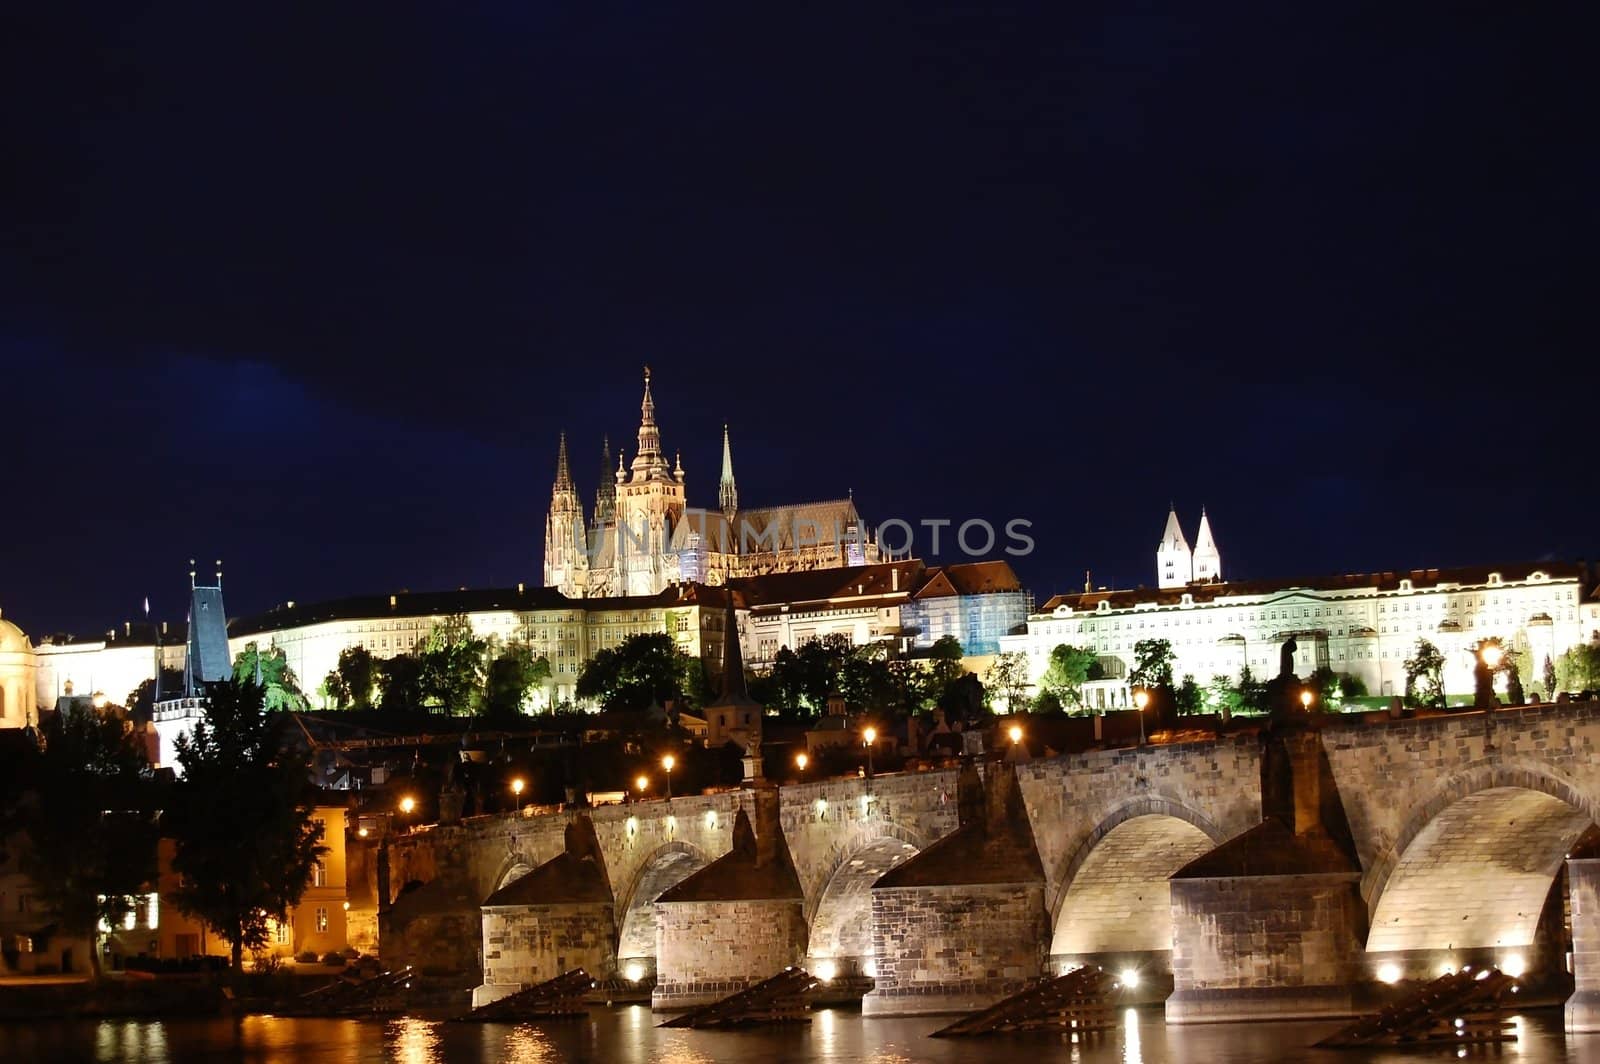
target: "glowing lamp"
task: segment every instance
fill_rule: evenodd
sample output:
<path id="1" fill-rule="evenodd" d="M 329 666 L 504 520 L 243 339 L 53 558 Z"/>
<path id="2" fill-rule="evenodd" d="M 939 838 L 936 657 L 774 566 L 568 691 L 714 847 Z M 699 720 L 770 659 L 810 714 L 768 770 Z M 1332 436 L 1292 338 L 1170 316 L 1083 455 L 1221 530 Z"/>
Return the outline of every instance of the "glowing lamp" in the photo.
<path id="1" fill-rule="evenodd" d="M 1302 707 L 1308 710 L 1311 707 L 1314 697 L 1312 693 L 1309 689 L 1303 689 L 1300 694 L 1300 700 Z"/>
<path id="2" fill-rule="evenodd" d="M 1140 982 L 1140 975 L 1137 969 L 1129 968 L 1121 971 L 1118 977 L 1122 986 L 1129 988 L 1137 988 Z"/>
<path id="3" fill-rule="evenodd" d="M 1150 700 L 1149 692 L 1141 689 L 1134 694 L 1134 703 L 1137 709 L 1142 712 L 1147 706 Z"/>
<path id="4" fill-rule="evenodd" d="M 626 967 L 624 973 L 626 979 L 632 983 L 639 983 L 643 978 L 645 973 L 642 965 L 638 963 L 629 963 Z"/>
<path id="5" fill-rule="evenodd" d="M 1400 980 L 1402 975 L 1400 967 L 1393 962 L 1381 965 L 1378 969 L 1376 975 L 1380 982 L 1391 985 L 1396 983 Z"/>
<path id="6" fill-rule="evenodd" d="M 830 960 L 824 960 L 817 963 L 815 973 L 822 982 L 827 983 L 831 982 L 837 976 L 838 972 L 836 963 Z"/>
<path id="7" fill-rule="evenodd" d="M 642 794 L 647 790 L 649 782 L 647 776 L 641 775 L 636 778 L 635 782 L 637 790 Z"/>
<path id="8" fill-rule="evenodd" d="M 1021 742 L 1023 735 L 1023 731 L 1021 727 L 1017 725 L 1012 725 L 1009 729 L 1008 733 L 1011 743 L 1015 745 Z"/>
<path id="9" fill-rule="evenodd" d="M 803 752 L 796 755 L 796 764 L 802 773 L 807 767 L 809 759 L 807 754 Z"/>
<path id="10" fill-rule="evenodd" d="M 416 800 L 411 796 L 407 795 L 402 798 L 399 804 L 399 808 L 402 813 L 409 816 L 416 809 Z"/>
<path id="11" fill-rule="evenodd" d="M 511 790 L 519 799 L 525 788 L 525 781 L 519 777 L 511 781 Z"/>
<path id="12" fill-rule="evenodd" d="M 1480 657 L 1484 665 L 1491 669 L 1497 669 L 1501 665 L 1504 656 L 1502 648 L 1498 644 L 1490 643 L 1482 647 L 1480 651 Z"/>
<path id="13" fill-rule="evenodd" d="M 877 730 L 873 727 L 868 726 L 863 733 L 864 744 L 869 745 L 875 743 L 877 736 Z"/>
<path id="14" fill-rule="evenodd" d="M 1505 974 L 1514 978 L 1519 978 L 1526 973 L 1526 962 L 1522 956 L 1513 954 L 1503 958 L 1499 965 L 1501 971 Z"/>
<path id="15" fill-rule="evenodd" d="M 675 756 L 668 754 L 662 758 L 661 764 L 665 772 L 670 773 L 673 769 L 675 765 Z"/>

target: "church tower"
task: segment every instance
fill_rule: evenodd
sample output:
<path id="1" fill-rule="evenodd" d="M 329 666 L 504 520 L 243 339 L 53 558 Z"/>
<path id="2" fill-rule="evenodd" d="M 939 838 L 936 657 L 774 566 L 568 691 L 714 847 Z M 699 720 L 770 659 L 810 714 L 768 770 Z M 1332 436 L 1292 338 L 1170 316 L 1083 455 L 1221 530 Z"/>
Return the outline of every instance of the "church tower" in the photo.
<path id="1" fill-rule="evenodd" d="M 738 499 L 731 458 L 731 451 L 728 426 L 724 424 L 724 434 L 721 478 L 719 486 L 719 509 L 728 523 L 730 536 L 734 535 L 733 526 L 738 507 Z"/>
<path id="2" fill-rule="evenodd" d="M 613 473 L 608 435 L 603 435 L 602 459 L 593 520 L 595 528 L 603 528 L 614 522 L 616 510 L 616 480 Z"/>
<path id="3" fill-rule="evenodd" d="M 546 586 L 555 587 L 568 596 L 579 597 L 583 592 L 586 563 L 584 520 L 581 502 L 571 477 L 565 432 L 560 435 L 557 475 L 553 486 L 551 504 L 547 519 L 544 582 Z"/>
<path id="4" fill-rule="evenodd" d="M 1216 545 L 1205 509 L 1203 508 L 1193 554 L 1193 581 L 1198 582 L 1220 582 L 1222 578 L 1220 555 Z"/>
<path id="5" fill-rule="evenodd" d="M 646 366 L 637 449 L 625 480 L 618 480 L 616 562 L 618 586 L 613 593 L 625 595 L 654 595 L 676 577 L 676 559 L 669 556 L 673 530 L 683 518 L 686 507 L 684 477 L 680 464 L 672 470 L 663 456 L 651 387 L 651 372 Z"/>
<path id="6" fill-rule="evenodd" d="M 1162 589 L 1184 587 L 1193 579 L 1193 556 L 1189 545 L 1183 534 L 1174 508 L 1171 508 L 1157 552 L 1158 578 L 1158 587 Z"/>

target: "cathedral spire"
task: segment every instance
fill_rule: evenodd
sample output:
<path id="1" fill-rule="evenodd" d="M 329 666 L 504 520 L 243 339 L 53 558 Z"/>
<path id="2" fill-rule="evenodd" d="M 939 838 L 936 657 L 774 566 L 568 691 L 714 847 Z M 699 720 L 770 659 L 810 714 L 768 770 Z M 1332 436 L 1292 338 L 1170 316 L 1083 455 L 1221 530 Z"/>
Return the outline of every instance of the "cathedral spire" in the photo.
<path id="1" fill-rule="evenodd" d="M 727 520 L 731 523 L 738 508 L 738 499 L 731 458 L 731 448 L 728 425 L 724 424 L 724 434 L 721 478 L 719 488 L 719 508 Z"/>
<path id="2" fill-rule="evenodd" d="M 594 524 L 598 527 L 610 524 L 615 520 L 616 480 L 612 468 L 609 435 L 603 436 L 601 471 L 597 488 L 594 515 Z"/>
<path id="3" fill-rule="evenodd" d="M 554 488 L 557 490 L 572 490 L 572 485 L 566 436 L 563 430 L 559 435 L 558 466 Z"/>
<path id="4" fill-rule="evenodd" d="M 647 365 L 644 369 L 644 391 L 641 406 L 641 421 L 638 433 L 638 447 L 636 456 L 632 464 L 636 479 L 644 479 L 659 471 L 664 471 L 665 465 L 660 453 L 660 436 L 655 417 L 655 409 L 651 388 L 651 370 Z"/>

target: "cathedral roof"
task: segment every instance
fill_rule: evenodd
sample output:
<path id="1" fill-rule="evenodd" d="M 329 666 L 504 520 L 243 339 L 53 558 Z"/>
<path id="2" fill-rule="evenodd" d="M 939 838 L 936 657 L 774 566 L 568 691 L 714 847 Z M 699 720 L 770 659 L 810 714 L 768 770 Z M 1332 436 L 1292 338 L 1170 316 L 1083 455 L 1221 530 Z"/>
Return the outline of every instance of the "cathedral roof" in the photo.
<path id="1" fill-rule="evenodd" d="M 774 605 L 889 596 L 902 600 L 909 596 L 925 571 L 924 562 L 912 560 L 764 575 L 732 579 L 727 584 L 739 592 L 752 609 L 769 604 Z"/>

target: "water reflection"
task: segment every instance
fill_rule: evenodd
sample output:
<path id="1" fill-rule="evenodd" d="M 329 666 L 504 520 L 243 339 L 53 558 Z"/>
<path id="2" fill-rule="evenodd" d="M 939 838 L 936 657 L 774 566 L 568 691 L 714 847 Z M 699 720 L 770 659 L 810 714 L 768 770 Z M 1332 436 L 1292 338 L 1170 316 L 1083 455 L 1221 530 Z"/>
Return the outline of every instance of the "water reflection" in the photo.
<path id="1" fill-rule="evenodd" d="M 587 1018 L 530 1024 L 460 1024 L 428 1019 L 360 1020 L 277 1018 L 0 1022 L 0 1062 L 150 1061 L 156 1064 L 221 1061 L 245 1062 L 314 1060 L 328 1064 L 482 1064 L 507 1061 L 553 1064 L 571 1060 L 612 1064 L 765 1064 L 773 1060 L 864 1064 L 1020 1064 L 1214 1064 L 1280 1064 L 1308 1060 L 1342 1064 L 1425 1064 L 1427 1057 L 1399 1048 L 1336 1054 L 1309 1047 L 1339 1025 L 1335 1022 L 1165 1026 L 1160 1009 L 1126 1010 L 1113 1030 L 1093 1035 L 1032 1034 L 980 1039 L 932 1039 L 927 1036 L 949 1018 L 865 1019 L 852 1010 L 820 1009 L 809 1024 L 730 1032 L 663 1030 L 654 1025 L 661 1018 L 642 1007 L 593 1010 Z M 1533 1064 L 1570 1060 L 1600 1064 L 1600 1036 L 1566 1036 L 1559 1009 L 1540 1009 L 1514 1017 L 1518 1041 L 1505 1046 L 1475 1046 L 1433 1058 Z"/>

